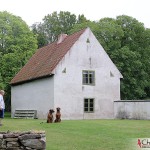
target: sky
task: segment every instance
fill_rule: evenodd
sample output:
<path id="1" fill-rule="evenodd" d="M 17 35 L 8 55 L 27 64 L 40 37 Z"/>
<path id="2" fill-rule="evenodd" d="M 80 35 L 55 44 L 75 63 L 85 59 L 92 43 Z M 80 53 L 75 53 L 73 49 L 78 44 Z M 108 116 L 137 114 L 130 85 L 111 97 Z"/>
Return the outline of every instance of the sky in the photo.
<path id="1" fill-rule="evenodd" d="M 116 18 L 116 16 L 123 15 L 127 15 L 137 19 L 138 21 L 144 23 L 145 28 L 150 28 L 150 0 L 0 0 L 0 11 L 6 11 L 14 15 L 19 16 L 30 26 L 36 22 L 42 22 L 42 19 L 49 14 L 51 14 L 55 11 L 59 12 L 62 11 L 68 11 L 72 14 L 74 14 L 77 16 L 82 14 L 88 19 L 92 21 L 97 21 L 105 17 Z"/>

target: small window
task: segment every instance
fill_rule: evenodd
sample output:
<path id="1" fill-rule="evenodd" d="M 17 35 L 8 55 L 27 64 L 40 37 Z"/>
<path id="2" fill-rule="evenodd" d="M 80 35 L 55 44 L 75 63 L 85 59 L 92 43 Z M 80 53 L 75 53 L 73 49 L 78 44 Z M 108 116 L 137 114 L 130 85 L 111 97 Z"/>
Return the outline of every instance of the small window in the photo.
<path id="1" fill-rule="evenodd" d="M 84 101 L 84 112 L 89 113 L 93 113 L 94 111 L 94 99 L 92 98 L 85 98 Z"/>
<path id="2" fill-rule="evenodd" d="M 95 72 L 93 71 L 83 71 L 83 85 L 95 85 Z"/>

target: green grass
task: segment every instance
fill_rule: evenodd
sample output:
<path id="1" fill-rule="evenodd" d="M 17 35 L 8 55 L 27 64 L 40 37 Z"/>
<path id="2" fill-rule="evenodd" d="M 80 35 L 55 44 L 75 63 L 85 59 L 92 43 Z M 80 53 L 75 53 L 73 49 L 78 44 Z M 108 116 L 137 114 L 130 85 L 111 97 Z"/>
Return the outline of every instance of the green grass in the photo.
<path id="1" fill-rule="evenodd" d="M 0 131 L 8 131 L 6 130 L 15 131 L 19 131 L 38 130 L 42 130 L 46 131 L 46 138 L 47 150 L 128 150 L 133 148 L 131 146 L 129 149 L 129 144 L 132 139 L 135 138 L 150 138 L 150 121 L 142 120 L 82 120 L 72 121 L 74 120 L 67 121 L 63 121 L 60 123 L 46 124 L 46 120 L 42 120 L 20 119 L 11 119 L 9 114 L 5 112 L 5 118 L 3 121 L 3 126 L 0 127 Z M 44 122 L 41 124 L 39 123 Z"/>

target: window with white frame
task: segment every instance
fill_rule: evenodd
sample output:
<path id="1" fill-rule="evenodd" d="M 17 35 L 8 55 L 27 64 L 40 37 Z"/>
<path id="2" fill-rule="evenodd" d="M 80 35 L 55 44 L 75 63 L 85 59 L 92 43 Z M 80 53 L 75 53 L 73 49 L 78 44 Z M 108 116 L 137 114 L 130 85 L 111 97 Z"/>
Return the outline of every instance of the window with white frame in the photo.
<path id="1" fill-rule="evenodd" d="M 83 80 L 82 79 L 83 85 L 95 85 L 95 71 L 93 71 L 83 70 L 82 74 Z"/>

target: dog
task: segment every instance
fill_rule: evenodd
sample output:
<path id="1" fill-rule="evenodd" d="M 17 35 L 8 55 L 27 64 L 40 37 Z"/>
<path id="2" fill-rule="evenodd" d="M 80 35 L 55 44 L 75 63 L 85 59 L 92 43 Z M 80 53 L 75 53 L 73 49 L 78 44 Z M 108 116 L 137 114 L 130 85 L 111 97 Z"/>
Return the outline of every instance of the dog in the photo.
<path id="1" fill-rule="evenodd" d="M 53 118 L 53 113 L 56 112 L 52 109 L 50 109 L 48 114 L 47 117 L 47 123 L 52 123 L 54 119 Z"/>
<path id="2" fill-rule="evenodd" d="M 57 122 L 61 122 L 61 117 L 60 108 L 59 107 L 55 109 L 57 110 L 56 114 L 56 118 L 54 122 L 57 123 Z"/>

